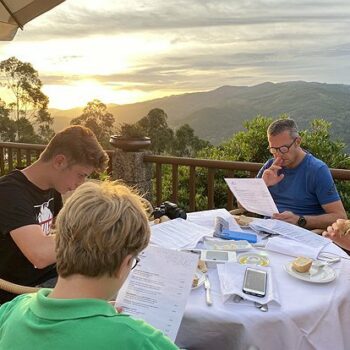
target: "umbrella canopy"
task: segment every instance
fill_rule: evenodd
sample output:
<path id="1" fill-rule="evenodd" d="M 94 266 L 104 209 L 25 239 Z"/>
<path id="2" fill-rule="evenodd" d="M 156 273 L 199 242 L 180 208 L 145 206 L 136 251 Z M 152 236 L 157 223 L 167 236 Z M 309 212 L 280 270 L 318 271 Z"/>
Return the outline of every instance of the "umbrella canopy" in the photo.
<path id="1" fill-rule="evenodd" d="M 23 29 L 24 24 L 30 21 L 36 17 L 48 11 L 59 4 L 65 0 L 0 0 L 0 41 L 8 41 L 13 39 L 18 29 L 19 28 Z"/>

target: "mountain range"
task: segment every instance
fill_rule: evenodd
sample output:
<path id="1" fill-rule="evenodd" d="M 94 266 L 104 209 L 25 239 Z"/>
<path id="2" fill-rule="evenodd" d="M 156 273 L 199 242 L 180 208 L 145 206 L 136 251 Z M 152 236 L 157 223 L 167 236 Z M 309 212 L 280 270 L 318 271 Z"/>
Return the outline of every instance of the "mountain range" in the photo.
<path id="1" fill-rule="evenodd" d="M 115 116 L 117 123 L 133 123 L 143 117 L 153 108 L 161 108 L 168 114 L 168 125 L 175 128 L 187 123 L 194 129 L 196 135 L 216 145 L 229 138 L 236 132 L 244 129 L 243 122 L 251 119 L 259 114 L 266 116 L 276 117 L 284 113 L 295 119 L 301 129 L 307 128 L 311 120 L 318 118 L 322 118 L 332 122 L 332 134 L 337 138 L 345 142 L 349 148 L 350 142 L 350 134 L 347 130 L 350 125 L 350 85 L 331 84 L 299 81 L 275 83 L 268 82 L 253 86 L 223 86 L 211 91 L 199 92 L 170 96 L 138 103 L 121 105 L 107 104 L 108 111 Z M 54 127 L 57 131 L 68 125 L 71 119 L 78 116 L 82 113 L 82 106 L 69 110 L 49 109 L 54 119 Z"/>

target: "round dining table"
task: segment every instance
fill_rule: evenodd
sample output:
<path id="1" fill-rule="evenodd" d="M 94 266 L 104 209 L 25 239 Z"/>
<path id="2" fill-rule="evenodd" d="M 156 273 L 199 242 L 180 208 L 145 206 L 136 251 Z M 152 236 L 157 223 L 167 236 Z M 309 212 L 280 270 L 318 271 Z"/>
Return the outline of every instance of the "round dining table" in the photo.
<path id="1" fill-rule="evenodd" d="M 335 350 L 350 349 L 350 263 L 349 256 L 332 242 L 322 250 L 341 257 L 340 261 L 331 265 L 336 273 L 336 279 L 328 283 L 312 283 L 295 278 L 287 273 L 284 266 L 295 258 L 275 252 L 267 251 L 270 262 L 270 267 L 279 295 L 279 303 L 269 303 L 268 312 L 263 312 L 250 301 L 244 300 L 236 302 L 231 298 L 225 301 L 221 291 L 217 268 L 209 268 L 208 275 L 210 281 L 213 304 L 209 307 L 206 302 L 204 285 L 191 291 L 176 340 L 177 345 L 188 350 L 246 350 L 250 349 L 269 350 Z"/>

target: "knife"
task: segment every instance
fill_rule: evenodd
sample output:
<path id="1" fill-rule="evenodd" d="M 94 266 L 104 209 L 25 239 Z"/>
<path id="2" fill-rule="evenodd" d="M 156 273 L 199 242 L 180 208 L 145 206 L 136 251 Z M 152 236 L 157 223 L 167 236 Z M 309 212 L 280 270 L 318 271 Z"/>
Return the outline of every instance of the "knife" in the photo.
<path id="1" fill-rule="evenodd" d="M 211 289 L 210 282 L 208 276 L 209 275 L 205 275 L 204 286 L 206 294 L 206 302 L 208 306 L 211 306 L 213 304 L 211 294 L 210 287 Z"/>

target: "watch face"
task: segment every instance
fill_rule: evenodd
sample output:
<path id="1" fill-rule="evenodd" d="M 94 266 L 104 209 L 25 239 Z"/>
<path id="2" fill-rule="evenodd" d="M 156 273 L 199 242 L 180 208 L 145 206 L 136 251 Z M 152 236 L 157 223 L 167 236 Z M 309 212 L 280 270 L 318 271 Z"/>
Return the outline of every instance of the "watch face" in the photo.
<path id="1" fill-rule="evenodd" d="M 305 217 L 301 216 L 300 216 L 298 220 L 298 226 L 303 227 L 305 226 L 307 222 L 306 221 Z"/>

